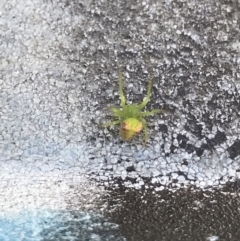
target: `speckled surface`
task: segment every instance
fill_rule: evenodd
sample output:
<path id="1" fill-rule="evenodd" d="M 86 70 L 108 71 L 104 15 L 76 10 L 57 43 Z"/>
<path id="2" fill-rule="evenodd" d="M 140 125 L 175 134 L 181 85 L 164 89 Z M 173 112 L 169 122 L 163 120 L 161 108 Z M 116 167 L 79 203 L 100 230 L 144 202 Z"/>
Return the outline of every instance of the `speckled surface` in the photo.
<path id="1" fill-rule="evenodd" d="M 138 190 L 151 190 L 161 196 L 163 192 L 177 193 L 192 186 L 199 192 L 218 191 L 219 195 L 212 194 L 220 205 L 227 205 L 220 195 L 224 189 L 225 197 L 238 197 L 240 154 L 239 116 L 240 112 L 239 95 L 240 82 L 239 1 L 159 1 L 155 0 L 137 1 L 76 1 L 10 0 L 0 2 L 0 115 L 1 119 L 0 132 L 0 212 L 3 219 L 26 211 L 47 210 L 51 212 L 80 211 L 92 212 L 120 225 L 119 229 L 127 240 L 135 240 L 130 231 L 126 233 L 121 221 L 112 218 L 105 210 L 110 207 L 108 201 L 114 198 L 114 193 L 123 190 L 137 191 L 144 201 L 146 197 Z M 120 137 L 118 128 L 99 128 L 99 124 L 110 120 L 109 105 L 119 106 L 118 83 L 118 66 L 122 67 L 124 79 L 124 90 L 129 102 L 141 102 L 145 95 L 150 72 L 155 77 L 151 99 L 146 109 L 164 108 L 166 112 L 147 119 L 150 132 L 150 139 L 145 149 L 142 145 L 143 135 L 138 136 L 131 142 L 123 142 Z M 206 233 L 203 225 L 202 236 L 209 240 L 238 240 L 237 232 L 229 236 L 231 230 L 224 219 L 222 226 L 225 232 L 215 229 L 210 233 Z M 187 240 L 178 233 L 169 231 L 165 240 Z M 224 212 L 239 209 L 234 205 L 230 204 Z M 93 236 L 92 240 L 99 240 L 100 236 Z M 188 234 L 189 240 L 193 237 L 190 230 Z M 164 229 L 171 230 L 170 223 Z M 197 218 L 198 227 L 202 225 Z M 179 201 L 178 206 L 184 205 Z"/>

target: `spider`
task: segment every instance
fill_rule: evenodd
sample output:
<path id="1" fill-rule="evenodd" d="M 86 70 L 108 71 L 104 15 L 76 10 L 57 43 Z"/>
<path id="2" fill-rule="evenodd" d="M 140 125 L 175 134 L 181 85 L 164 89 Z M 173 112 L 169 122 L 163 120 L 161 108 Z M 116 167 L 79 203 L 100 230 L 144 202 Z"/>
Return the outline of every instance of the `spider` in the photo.
<path id="1" fill-rule="evenodd" d="M 123 92 L 123 88 L 122 73 L 120 69 L 119 71 L 119 87 L 120 103 L 121 107 L 119 108 L 114 107 L 110 107 L 110 109 L 113 113 L 114 117 L 116 117 L 119 119 L 114 121 L 103 124 L 100 126 L 105 127 L 113 126 L 119 124 L 120 124 L 120 134 L 123 140 L 128 141 L 130 141 L 134 136 L 138 134 L 144 129 L 145 139 L 144 145 L 146 144 L 149 138 L 149 135 L 147 127 L 147 122 L 145 119 L 145 117 L 159 113 L 163 111 L 162 109 L 154 109 L 150 111 L 146 111 L 142 112 L 141 110 L 146 106 L 150 99 L 152 86 L 152 76 L 149 80 L 147 95 L 145 99 L 139 104 L 126 104 L 126 100 L 125 96 Z"/>

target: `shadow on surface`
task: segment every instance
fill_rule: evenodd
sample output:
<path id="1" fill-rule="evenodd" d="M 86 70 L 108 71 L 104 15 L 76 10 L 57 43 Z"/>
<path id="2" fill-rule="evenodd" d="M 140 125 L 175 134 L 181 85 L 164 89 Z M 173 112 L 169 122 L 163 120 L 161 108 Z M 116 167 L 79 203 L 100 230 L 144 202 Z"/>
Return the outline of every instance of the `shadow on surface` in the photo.
<path id="1" fill-rule="evenodd" d="M 214 240 L 234 241 L 240 240 L 240 231 L 239 227 L 240 219 L 240 213 L 239 208 L 240 202 L 238 194 L 216 190 L 217 191 L 203 191 L 192 188 L 190 189 L 183 189 L 173 193 L 169 191 L 165 190 L 157 193 L 150 190 L 140 190 L 124 189 L 118 190 L 114 189 L 110 189 L 110 198 L 108 198 L 108 205 L 110 210 L 107 214 L 113 222 L 119 224 L 122 230 L 122 234 L 126 237 L 128 241 L 173 241 Z M 230 184 L 228 191 L 233 190 Z"/>

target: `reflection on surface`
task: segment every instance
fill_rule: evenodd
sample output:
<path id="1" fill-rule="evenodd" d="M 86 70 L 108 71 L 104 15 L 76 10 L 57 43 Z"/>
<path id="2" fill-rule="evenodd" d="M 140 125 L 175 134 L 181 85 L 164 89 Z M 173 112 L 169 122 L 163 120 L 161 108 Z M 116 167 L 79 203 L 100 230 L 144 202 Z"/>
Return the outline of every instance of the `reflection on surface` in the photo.
<path id="1" fill-rule="evenodd" d="M 118 225 L 109 222 L 98 215 L 76 211 L 65 211 L 53 212 L 45 210 L 41 211 L 34 211 L 30 212 L 26 211 L 20 213 L 16 216 L 9 217 L 0 217 L 0 240 L 3 241 L 57 241 L 67 240 L 72 241 L 78 240 L 85 241 L 126 241 L 119 233 Z"/>

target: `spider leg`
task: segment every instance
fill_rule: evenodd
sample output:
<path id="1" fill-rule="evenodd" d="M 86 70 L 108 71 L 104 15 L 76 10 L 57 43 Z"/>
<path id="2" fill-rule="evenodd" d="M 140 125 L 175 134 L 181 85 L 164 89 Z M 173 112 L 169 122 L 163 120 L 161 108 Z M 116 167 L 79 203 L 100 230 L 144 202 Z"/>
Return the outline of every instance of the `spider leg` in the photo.
<path id="1" fill-rule="evenodd" d="M 122 73 L 120 69 L 119 71 L 119 75 L 118 73 L 119 79 L 119 91 L 121 103 L 121 106 L 124 107 L 126 103 L 126 99 L 123 92 L 123 88 Z"/>
<path id="2" fill-rule="evenodd" d="M 140 109 L 144 108 L 149 101 L 150 99 L 151 93 L 153 82 L 152 83 L 153 77 L 151 76 L 149 80 L 148 88 L 147 92 L 147 96 L 146 97 L 143 101 L 139 106 L 139 110 Z"/>
<path id="3" fill-rule="evenodd" d="M 144 131 L 145 139 L 144 146 L 145 146 L 149 138 L 149 134 L 147 126 L 147 123 L 145 119 L 143 118 L 142 117 L 142 122 Z"/>
<path id="4" fill-rule="evenodd" d="M 106 127 L 113 126 L 120 123 L 122 121 L 119 120 L 115 120 L 117 121 L 108 122 L 104 124 L 99 125 L 102 127 Z"/>
<path id="5" fill-rule="evenodd" d="M 122 117 L 123 116 L 123 112 L 119 109 L 115 107 L 110 107 L 109 109 L 112 111 L 114 116 L 118 117 Z"/>
<path id="6" fill-rule="evenodd" d="M 160 113 L 164 111 L 163 109 L 153 109 L 155 110 L 147 111 L 143 112 L 139 114 L 141 117 L 146 117 L 147 116 L 154 115 L 156 113 Z"/>

